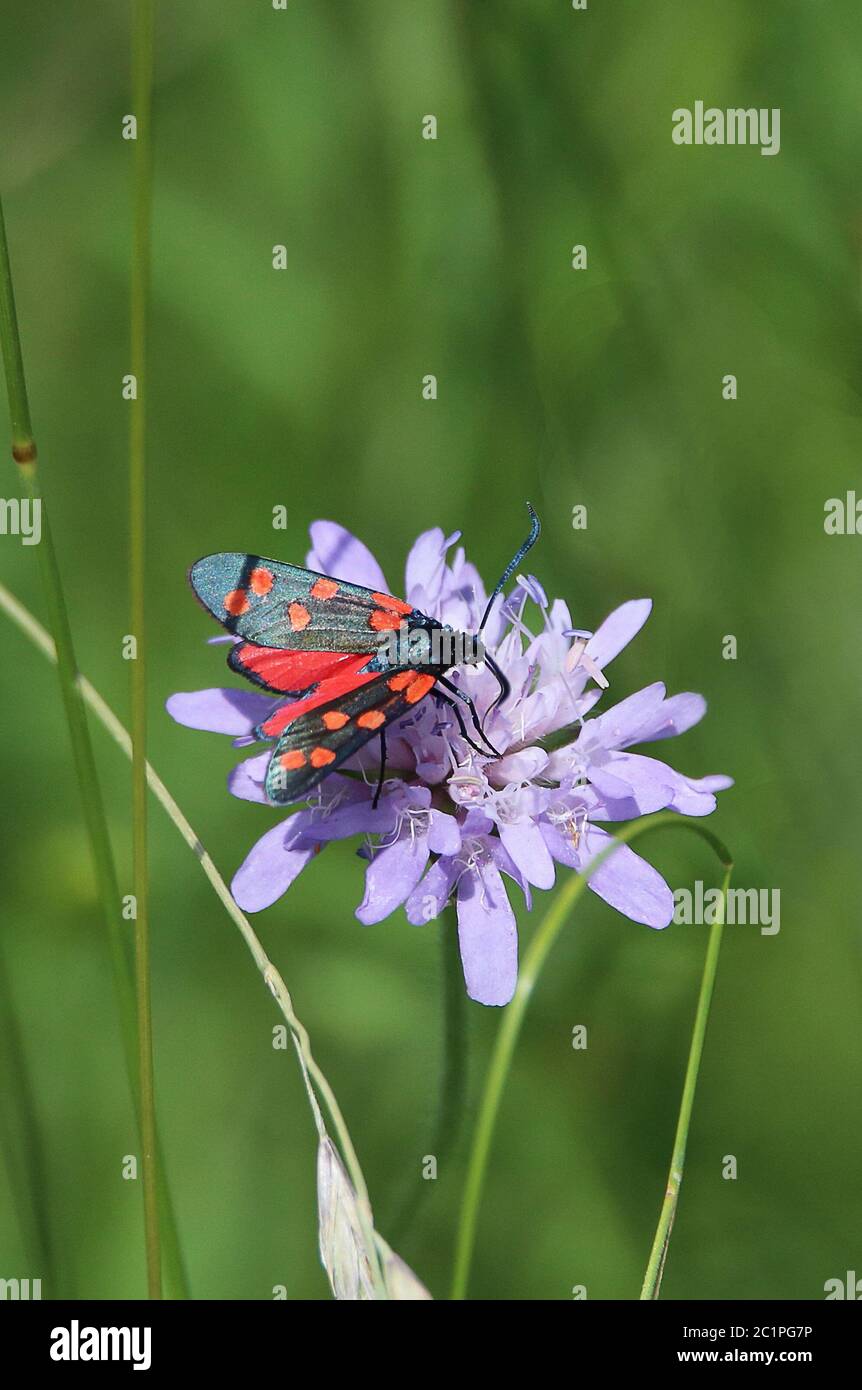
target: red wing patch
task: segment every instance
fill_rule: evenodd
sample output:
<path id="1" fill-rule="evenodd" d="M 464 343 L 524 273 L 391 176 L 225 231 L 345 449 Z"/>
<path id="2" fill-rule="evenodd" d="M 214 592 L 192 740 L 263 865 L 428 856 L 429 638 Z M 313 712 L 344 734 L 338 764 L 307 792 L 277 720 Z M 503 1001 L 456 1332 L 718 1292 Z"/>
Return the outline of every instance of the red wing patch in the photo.
<path id="1" fill-rule="evenodd" d="M 380 672 L 363 672 L 361 668 L 369 662 L 366 654 L 351 656 L 341 656 L 328 674 L 324 676 L 300 699 L 279 708 L 254 731 L 258 737 L 265 739 L 277 738 L 286 726 L 299 716 L 320 706 L 339 699 L 368 683 L 380 679 Z M 343 720 L 326 726 L 331 729 L 340 728 Z"/>
<path id="2" fill-rule="evenodd" d="M 305 696 L 321 681 L 343 669 L 346 662 L 355 662 L 355 657 L 346 654 L 334 652 L 295 651 L 246 643 L 238 643 L 230 651 L 228 661 L 230 668 L 265 689 L 280 694 Z M 368 657 L 364 656 L 359 664 L 367 663 Z"/>

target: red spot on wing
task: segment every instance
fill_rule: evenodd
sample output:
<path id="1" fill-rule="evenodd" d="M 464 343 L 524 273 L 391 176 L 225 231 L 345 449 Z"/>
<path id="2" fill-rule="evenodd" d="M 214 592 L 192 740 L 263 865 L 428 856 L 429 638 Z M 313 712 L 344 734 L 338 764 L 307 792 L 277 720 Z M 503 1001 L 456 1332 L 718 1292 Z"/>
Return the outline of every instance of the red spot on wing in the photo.
<path id="1" fill-rule="evenodd" d="M 376 631 L 398 630 L 402 622 L 402 615 L 393 611 L 387 611 L 381 608 L 373 610 L 369 618 L 369 626 Z"/>
<path id="2" fill-rule="evenodd" d="M 318 769 L 328 765 L 335 761 L 336 755 L 334 751 L 321 746 L 317 746 L 312 750 L 309 760 L 312 766 Z"/>
<path id="3" fill-rule="evenodd" d="M 306 760 L 304 751 L 297 749 L 287 751 L 279 757 L 280 766 L 287 771 L 297 770 L 305 765 Z"/>
<path id="4" fill-rule="evenodd" d="M 264 567 L 256 567 L 251 573 L 249 580 L 249 586 L 253 593 L 259 596 L 265 595 L 272 589 L 274 581 L 274 577 L 272 572 Z"/>
<path id="5" fill-rule="evenodd" d="M 427 694 L 435 683 L 436 677 L 427 673 L 421 674 L 411 670 L 396 673 L 387 682 L 390 689 L 395 692 L 405 692 L 405 700 L 411 704 L 417 702 Z"/>
<path id="6" fill-rule="evenodd" d="M 311 615 L 308 609 L 298 602 L 291 602 L 288 607 L 288 613 L 291 629 L 295 632 L 302 631 L 308 626 L 311 621 Z"/>
<path id="7" fill-rule="evenodd" d="M 417 672 L 408 669 L 407 671 L 399 672 L 391 677 L 387 683 L 390 690 L 397 692 L 404 690 L 417 678 Z"/>
<path id="8" fill-rule="evenodd" d="M 405 694 L 406 701 L 411 704 L 419 701 L 429 692 L 435 683 L 436 677 L 428 673 L 417 675 L 407 688 Z"/>
<path id="9" fill-rule="evenodd" d="M 310 590 L 311 596 L 319 600 L 325 601 L 331 599 L 338 591 L 339 587 L 338 583 L 331 579 L 327 578 L 320 578 L 315 581 Z"/>
<path id="10" fill-rule="evenodd" d="M 330 730 L 337 730 L 344 727 L 349 721 L 349 717 L 346 713 L 336 710 L 326 711 L 322 717 L 323 725 Z"/>
<path id="11" fill-rule="evenodd" d="M 227 612 L 233 616 L 238 617 L 248 611 L 250 604 L 246 593 L 240 589 L 235 589 L 226 594 L 223 601 L 223 605 Z"/>
<path id="12" fill-rule="evenodd" d="M 390 595 L 375 592 L 371 595 L 372 599 L 380 608 L 388 610 L 401 615 L 407 615 L 414 611 L 411 604 Z"/>
<path id="13" fill-rule="evenodd" d="M 369 710 L 360 715 L 357 719 L 357 725 L 363 728 L 375 730 L 385 723 L 386 715 L 380 710 Z"/>

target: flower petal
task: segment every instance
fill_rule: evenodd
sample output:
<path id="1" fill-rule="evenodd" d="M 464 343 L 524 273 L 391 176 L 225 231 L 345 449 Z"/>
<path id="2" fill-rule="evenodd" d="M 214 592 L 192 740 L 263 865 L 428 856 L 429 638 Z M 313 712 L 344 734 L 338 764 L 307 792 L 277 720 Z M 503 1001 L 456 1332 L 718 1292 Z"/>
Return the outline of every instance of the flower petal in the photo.
<path id="1" fill-rule="evenodd" d="M 592 764 L 588 770 L 589 781 L 606 802 L 624 799 L 628 799 L 631 795 L 631 789 L 628 783 L 617 776 L 606 766 Z M 665 800 L 662 804 L 667 804 Z"/>
<path id="2" fill-rule="evenodd" d="M 543 737 L 549 733 L 573 726 L 578 719 L 582 719 L 604 694 L 600 688 L 593 688 L 583 694 L 583 680 L 557 674 L 529 694 L 522 700 L 510 719 L 513 737 L 522 742 Z M 578 730 L 572 729 L 573 738 Z"/>
<path id="3" fill-rule="evenodd" d="M 264 788 L 264 782 L 272 751 L 270 747 L 263 752 L 244 760 L 231 770 L 227 778 L 228 789 L 236 798 L 269 805 Z"/>
<path id="4" fill-rule="evenodd" d="M 715 797 L 711 792 L 699 790 L 683 778 L 680 785 L 675 791 L 673 798 L 668 804 L 669 808 L 693 817 L 699 817 L 711 814 L 716 808 L 717 803 Z"/>
<path id="5" fill-rule="evenodd" d="M 493 863 L 485 861 L 480 868 L 463 873 L 458 885 L 457 909 L 460 950 L 468 995 L 478 1002 L 488 1005 L 502 1006 L 508 1003 L 514 993 L 517 981 L 517 958 L 518 952 L 516 922 L 499 871 Z"/>
<path id="6" fill-rule="evenodd" d="M 644 624 L 650 613 L 653 601 L 649 599 L 628 600 L 607 617 L 587 643 L 586 650 L 598 667 L 604 667 L 630 642 Z"/>
<path id="7" fill-rule="evenodd" d="M 487 597 L 482 578 L 474 565 L 466 561 L 463 547 L 456 550 L 452 564 L 444 573 L 443 584 L 440 596 L 440 609 L 447 609 L 445 617 L 455 630 L 476 631 L 485 609 Z M 498 594 L 485 628 L 485 644 L 493 648 L 499 638 L 501 627 L 499 616 L 503 597 Z"/>
<path id="8" fill-rule="evenodd" d="M 545 842 L 552 856 L 556 861 L 576 870 L 580 870 L 581 864 L 580 855 L 571 838 L 563 833 L 556 825 L 544 818 L 539 821 L 539 827 Z"/>
<path id="9" fill-rule="evenodd" d="M 461 845 L 461 833 L 457 819 L 452 815 L 432 809 L 430 813 L 430 824 L 428 834 L 428 842 L 431 852 L 442 855 L 456 855 Z"/>
<path id="10" fill-rule="evenodd" d="M 500 786 L 519 781 L 529 781 L 539 776 L 548 764 L 548 753 L 539 747 L 529 747 L 503 757 L 488 766 L 488 772 L 495 785 Z"/>
<path id="11" fill-rule="evenodd" d="M 364 898 L 354 915 L 367 926 L 382 920 L 399 907 L 410 896 L 423 874 L 429 857 L 428 836 L 415 828 L 401 835 L 395 842 L 374 852 L 366 871 Z"/>
<path id="12" fill-rule="evenodd" d="M 699 779 L 687 778 L 690 787 L 698 791 L 705 791 L 714 792 L 727 789 L 734 785 L 734 779 L 724 774 L 711 774 Z"/>
<path id="13" fill-rule="evenodd" d="M 673 894 L 659 872 L 627 846 L 621 844 L 590 878 L 588 886 L 607 903 L 632 920 L 659 929 L 666 927 L 672 920 L 674 908 Z M 595 857 L 612 842 L 612 837 L 594 826 L 590 826 L 587 835 L 587 846 L 582 857 L 582 866 L 585 870 Z"/>
<path id="14" fill-rule="evenodd" d="M 435 918 L 442 912 L 449 898 L 455 883 L 463 867 L 458 861 L 450 857 L 443 857 L 433 864 L 409 897 L 405 905 L 406 914 L 410 923 L 414 925 L 422 925 Z"/>
<path id="15" fill-rule="evenodd" d="M 253 729 L 270 714 L 276 701 L 259 693 L 240 689 L 209 688 L 203 690 L 173 694 L 166 702 L 166 710 L 177 723 L 194 729 L 237 736 L 251 734 Z"/>
<path id="16" fill-rule="evenodd" d="M 486 846 L 498 868 L 505 875 L 509 877 L 516 883 L 523 893 L 527 910 L 532 910 L 532 893 L 530 884 L 514 861 L 503 844 L 497 836 L 488 836 Z"/>
<path id="17" fill-rule="evenodd" d="M 661 682 L 656 682 L 625 698 L 588 722 L 586 727 L 593 740 L 597 740 L 606 748 L 622 748 L 628 743 L 641 741 L 641 730 L 654 728 L 662 722 L 659 713 L 662 708 L 665 695 L 665 685 Z"/>
<path id="18" fill-rule="evenodd" d="M 272 828 L 253 847 L 233 878 L 231 889 L 233 897 L 242 910 L 255 913 L 269 906 L 280 898 L 319 849 L 318 844 L 304 838 L 304 832 L 310 829 L 310 812 L 301 811 Z"/>
<path id="19" fill-rule="evenodd" d="M 396 827 L 397 813 L 390 800 L 383 795 L 376 809 L 372 805 L 373 799 L 371 789 L 364 788 L 364 784 L 356 784 L 364 790 L 365 795 L 338 805 L 335 809 L 316 817 L 314 827 L 315 835 L 322 841 L 345 839 L 357 834 L 391 834 Z"/>
<path id="20" fill-rule="evenodd" d="M 686 785 L 684 778 L 663 762 L 645 755 L 624 752 L 612 755 L 604 769 L 628 786 L 627 792 L 617 799 L 621 805 L 612 806 L 613 797 L 604 798 L 609 812 L 608 819 L 631 819 L 639 815 L 651 814 L 670 805 L 676 792 Z M 603 810 L 597 810 L 591 814 L 595 820 L 605 819 Z M 600 791 L 599 783 L 590 777 Z"/>
<path id="21" fill-rule="evenodd" d="M 498 831 L 501 841 L 516 867 L 528 882 L 541 889 L 548 889 L 553 886 L 555 875 L 553 860 L 539 827 L 532 819 L 508 824 L 498 824 Z"/>
<path id="22" fill-rule="evenodd" d="M 405 597 L 412 602 L 418 602 L 413 596 L 414 591 L 422 590 L 422 602 L 431 606 L 436 605 L 444 579 L 446 565 L 445 560 L 447 548 L 458 538 L 458 533 L 447 538 L 441 528 L 435 527 L 421 534 L 414 543 L 408 555 L 405 570 Z"/>
<path id="23" fill-rule="evenodd" d="M 695 725 L 704 717 L 707 707 L 706 701 L 702 695 L 692 692 L 682 692 L 668 698 L 655 712 L 654 719 L 638 732 L 637 742 L 642 742 L 658 740 L 679 735 Z"/>
<path id="24" fill-rule="evenodd" d="M 461 826 L 462 836 L 466 837 L 473 836 L 480 836 L 491 833 L 494 828 L 494 823 L 479 806 L 468 809 Z"/>
<path id="25" fill-rule="evenodd" d="M 380 566 L 368 548 L 341 525 L 324 519 L 313 523 L 309 529 L 313 547 L 308 553 L 306 561 L 307 567 L 332 577 L 368 587 L 373 590 L 389 593 L 388 586 Z"/>

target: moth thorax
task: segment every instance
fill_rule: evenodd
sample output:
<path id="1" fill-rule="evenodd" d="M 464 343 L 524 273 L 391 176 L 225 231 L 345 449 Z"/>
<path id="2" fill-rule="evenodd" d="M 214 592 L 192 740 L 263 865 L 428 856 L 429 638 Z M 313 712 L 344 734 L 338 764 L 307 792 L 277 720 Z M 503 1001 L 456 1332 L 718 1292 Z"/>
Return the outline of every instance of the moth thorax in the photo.
<path id="1" fill-rule="evenodd" d="M 428 629 L 421 628 L 410 631 L 407 643 L 407 660 L 410 665 L 429 665 L 433 659 L 432 646 L 432 634 Z"/>
<path id="2" fill-rule="evenodd" d="M 439 656 L 441 663 L 450 666 L 480 664 L 484 659 L 484 649 L 480 638 L 472 634 L 445 628 L 439 632 L 441 650 Z"/>
<path id="3" fill-rule="evenodd" d="M 387 656 L 391 664 L 401 666 L 450 668 L 462 664 L 480 664 L 485 657 L 481 639 L 471 634 L 452 630 L 449 626 L 430 625 L 409 629 L 403 624 L 398 631 L 390 634 L 387 646 Z"/>

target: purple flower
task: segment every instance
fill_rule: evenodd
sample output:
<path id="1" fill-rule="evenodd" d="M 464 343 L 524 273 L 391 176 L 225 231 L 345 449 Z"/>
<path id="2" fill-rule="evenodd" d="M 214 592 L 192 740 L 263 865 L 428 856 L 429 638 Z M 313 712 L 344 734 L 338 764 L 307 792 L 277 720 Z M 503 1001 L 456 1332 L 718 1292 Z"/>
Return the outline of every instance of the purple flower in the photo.
<path id="1" fill-rule="evenodd" d="M 613 838 L 600 826 L 666 809 L 698 817 L 715 810 L 715 793 L 733 784 L 728 776 L 686 777 L 659 759 L 630 749 L 682 733 L 703 718 L 707 704 L 697 693 L 667 696 L 663 683 L 652 684 L 593 717 L 590 713 L 608 684 L 604 669 L 640 630 L 652 607 L 646 599 L 621 604 L 592 634 L 574 627 L 565 602 L 549 602 L 538 578 L 520 575 L 508 599 L 496 601 L 484 633 L 485 646 L 510 680 L 511 694 L 493 709 L 500 687 L 486 666 L 462 665 L 450 677 L 474 700 L 491 743 L 504 754 L 498 759 L 479 753 L 464 741 L 451 710 L 430 696 L 387 732 L 387 777 L 376 809 L 372 804 L 379 766 L 375 742 L 316 787 L 307 804 L 263 834 L 233 878 L 232 891 L 240 907 L 252 913 L 273 904 L 328 842 L 362 835 L 366 890 L 355 915 L 365 924 L 377 923 L 402 905 L 414 925 L 434 920 L 451 898 L 456 901 L 460 948 L 468 994 L 482 1004 L 503 1005 L 511 999 L 517 980 L 517 932 L 507 884 L 516 884 L 530 908 L 532 888 L 551 889 L 558 864 L 583 873 Z M 436 528 L 419 536 L 407 559 L 404 594 L 410 604 L 459 631 L 476 632 L 488 597 L 480 576 L 456 541 Z M 620 846 L 589 879 L 589 888 L 628 918 L 658 929 L 672 921 L 673 895 L 659 872 L 628 847 Z M 232 736 L 237 747 L 252 743 L 254 729 L 284 700 L 252 691 L 218 688 L 171 696 L 166 707 L 177 723 Z M 340 525 L 322 520 L 312 525 L 307 567 L 384 592 L 390 588 L 372 553 Z M 236 797 L 267 804 L 263 786 L 270 746 L 243 760 L 229 775 L 228 788 Z M 527 611 L 540 617 L 535 634 L 526 621 Z"/>

